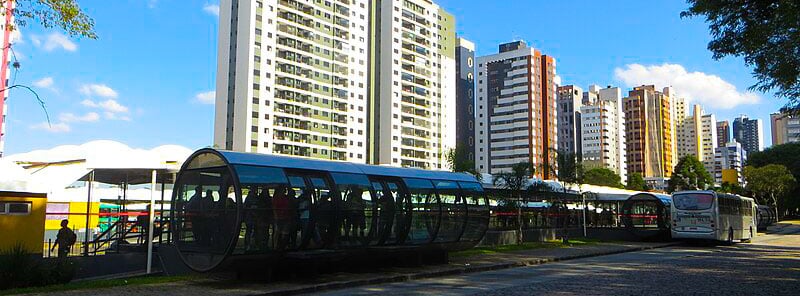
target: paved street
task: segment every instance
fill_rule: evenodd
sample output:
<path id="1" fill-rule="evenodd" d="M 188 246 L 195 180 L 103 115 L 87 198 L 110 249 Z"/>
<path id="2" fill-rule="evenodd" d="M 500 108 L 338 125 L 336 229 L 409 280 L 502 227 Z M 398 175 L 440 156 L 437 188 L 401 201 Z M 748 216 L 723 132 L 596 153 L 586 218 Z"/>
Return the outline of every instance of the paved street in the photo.
<path id="1" fill-rule="evenodd" d="M 647 294 L 668 295 L 797 295 L 800 290 L 800 226 L 790 225 L 779 228 L 776 234 L 761 235 L 750 244 L 737 244 L 733 246 L 682 246 L 574 260 L 564 262 L 407 282 L 359 287 L 326 292 L 321 295 L 361 295 L 381 293 L 413 295 L 418 294 L 457 295 L 524 295 L 541 294 L 572 295 L 576 294 L 633 295 Z"/>

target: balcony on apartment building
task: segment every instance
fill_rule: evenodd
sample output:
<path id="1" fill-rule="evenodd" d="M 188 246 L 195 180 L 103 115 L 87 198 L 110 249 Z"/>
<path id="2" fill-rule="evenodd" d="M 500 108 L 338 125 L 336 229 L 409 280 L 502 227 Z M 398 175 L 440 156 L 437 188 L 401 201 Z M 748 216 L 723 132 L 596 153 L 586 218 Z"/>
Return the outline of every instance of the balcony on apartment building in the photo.
<path id="1" fill-rule="evenodd" d="M 430 87 L 430 82 L 426 79 L 418 77 L 417 77 L 409 73 L 402 73 L 400 78 L 404 81 L 413 83 L 426 88 Z"/>
<path id="2" fill-rule="evenodd" d="M 402 44 L 402 48 L 403 48 L 410 51 L 416 52 L 416 53 L 427 57 L 429 54 L 429 50 L 422 46 L 416 45 L 411 43 L 403 42 Z"/>
<path id="3" fill-rule="evenodd" d="M 407 127 L 403 127 L 401 131 L 402 136 L 403 135 L 412 136 L 425 139 L 430 139 L 431 137 L 431 133 L 427 131 L 419 129 Z"/>
<path id="4" fill-rule="evenodd" d="M 431 106 L 430 101 L 429 101 L 425 99 L 415 97 L 406 95 L 403 95 L 401 98 L 402 102 L 417 105 L 426 108 Z"/>
<path id="5" fill-rule="evenodd" d="M 297 1 L 293 0 L 279 0 L 278 3 L 279 5 L 292 8 L 296 10 L 300 11 L 309 15 L 314 15 L 314 9 L 312 6 L 306 5 Z"/>
<path id="6" fill-rule="evenodd" d="M 429 121 L 421 119 L 408 116 L 401 116 L 401 122 L 404 123 L 413 125 L 417 127 L 428 129 L 431 127 L 431 123 Z"/>
<path id="7" fill-rule="evenodd" d="M 429 91 L 421 87 L 414 86 L 405 84 L 402 84 L 402 90 L 406 92 L 426 97 L 430 95 Z"/>
<path id="8" fill-rule="evenodd" d="M 416 108 L 409 106 L 401 106 L 401 111 L 405 114 L 409 114 L 427 118 L 429 118 L 431 114 L 431 112 L 424 109 Z"/>

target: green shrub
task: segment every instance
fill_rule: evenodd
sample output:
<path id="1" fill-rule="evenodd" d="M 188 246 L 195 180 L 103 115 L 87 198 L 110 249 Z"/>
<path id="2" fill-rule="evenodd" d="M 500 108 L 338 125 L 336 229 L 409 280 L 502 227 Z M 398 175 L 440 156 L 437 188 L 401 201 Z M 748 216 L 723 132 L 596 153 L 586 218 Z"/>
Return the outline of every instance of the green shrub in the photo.
<path id="1" fill-rule="evenodd" d="M 46 266 L 40 259 L 36 258 L 37 255 L 27 252 L 21 243 L 18 242 L 10 248 L 0 251 L 0 290 L 26 287 L 68 283 L 75 276 L 75 268 L 73 263 L 66 260 L 58 260 L 54 266 Z"/>

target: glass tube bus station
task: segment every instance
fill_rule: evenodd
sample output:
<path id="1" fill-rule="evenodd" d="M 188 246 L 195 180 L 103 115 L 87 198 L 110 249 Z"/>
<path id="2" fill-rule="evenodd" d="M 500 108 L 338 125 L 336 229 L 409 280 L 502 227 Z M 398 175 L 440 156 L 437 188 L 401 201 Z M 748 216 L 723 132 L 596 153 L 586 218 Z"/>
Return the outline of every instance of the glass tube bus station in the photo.
<path id="1" fill-rule="evenodd" d="M 326 251 L 336 256 L 344 256 L 361 250 L 390 251 L 399 248 L 418 251 L 427 250 L 442 252 L 472 247 L 482 239 L 487 229 L 490 215 L 488 200 L 480 184 L 470 174 L 367 165 L 205 149 L 200 149 L 188 158 L 177 177 L 172 202 L 173 215 L 172 238 L 183 261 L 195 271 L 207 271 L 221 266 L 252 259 L 271 260 L 293 255 Z"/>

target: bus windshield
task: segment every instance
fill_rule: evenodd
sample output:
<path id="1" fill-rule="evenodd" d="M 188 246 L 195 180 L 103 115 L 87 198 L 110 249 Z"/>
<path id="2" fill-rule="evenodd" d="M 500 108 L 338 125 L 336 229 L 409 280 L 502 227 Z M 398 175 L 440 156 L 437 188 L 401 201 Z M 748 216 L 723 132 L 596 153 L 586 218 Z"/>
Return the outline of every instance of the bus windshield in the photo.
<path id="1" fill-rule="evenodd" d="M 712 207 L 713 199 L 713 195 L 705 193 L 687 193 L 685 194 L 678 194 L 673 196 L 673 201 L 676 209 L 683 210 L 706 210 Z"/>

